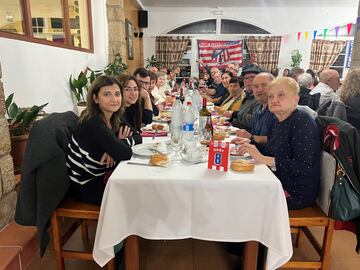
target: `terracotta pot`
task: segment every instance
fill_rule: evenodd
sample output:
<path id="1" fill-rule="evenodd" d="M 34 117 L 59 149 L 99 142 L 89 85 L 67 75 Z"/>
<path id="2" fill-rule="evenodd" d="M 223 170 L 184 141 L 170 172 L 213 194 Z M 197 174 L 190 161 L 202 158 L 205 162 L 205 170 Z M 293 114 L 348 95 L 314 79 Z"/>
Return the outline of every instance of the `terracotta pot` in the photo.
<path id="1" fill-rule="evenodd" d="M 20 172 L 21 166 L 24 154 L 28 139 L 28 134 L 24 135 L 11 137 L 11 156 L 13 157 L 14 169 L 15 174 L 21 173 Z"/>

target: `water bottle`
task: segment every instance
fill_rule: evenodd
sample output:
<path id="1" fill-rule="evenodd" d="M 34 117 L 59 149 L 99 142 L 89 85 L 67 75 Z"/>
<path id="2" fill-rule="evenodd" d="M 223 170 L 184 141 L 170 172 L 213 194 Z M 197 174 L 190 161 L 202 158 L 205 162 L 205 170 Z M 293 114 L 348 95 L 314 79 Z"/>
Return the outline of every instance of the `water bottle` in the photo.
<path id="1" fill-rule="evenodd" d="M 179 96 L 177 96 L 173 106 L 172 108 L 170 128 L 171 135 L 171 139 L 173 144 L 173 146 L 177 147 L 181 142 L 182 129 L 183 119 L 182 121 L 183 113 L 182 104 Z"/>
<path id="2" fill-rule="evenodd" d="M 183 113 L 182 138 L 185 148 L 185 149 L 195 145 L 194 130 L 194 124 L 195 118 L 191 101 L 188 101 L 184 109 Z"/>

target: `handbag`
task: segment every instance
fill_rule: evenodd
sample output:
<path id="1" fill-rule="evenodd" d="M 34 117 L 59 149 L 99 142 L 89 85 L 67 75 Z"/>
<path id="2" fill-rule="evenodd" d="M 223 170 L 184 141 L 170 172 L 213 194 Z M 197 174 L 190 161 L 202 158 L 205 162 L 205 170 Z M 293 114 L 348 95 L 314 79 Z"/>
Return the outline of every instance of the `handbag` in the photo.
<path id="1" fill-rule="evenodd" d="M 329 213 L 331 218 L 336 220 L 347 221 L 351 220 L 360 216 L 360 194 L 355 190 L 343 167 L 339 161 L 337 161 L 337 168 L 336 173 L 335 182 L 332 188 L 330 196 L 331 200 Z"/>

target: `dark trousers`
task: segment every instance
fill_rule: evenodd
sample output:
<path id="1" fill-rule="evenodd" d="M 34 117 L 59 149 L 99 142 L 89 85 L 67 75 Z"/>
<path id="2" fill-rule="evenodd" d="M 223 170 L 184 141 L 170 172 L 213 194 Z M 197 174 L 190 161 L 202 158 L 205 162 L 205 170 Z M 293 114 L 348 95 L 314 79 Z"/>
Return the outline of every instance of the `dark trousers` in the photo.
<path id="1" fill-rule="evenodd" d="M 70 180 L 70 182 L 69 195 L 77 200 L 81 202 L 93 204 L 97 205 L 101 205 L 103 194 L 106 184 L 103 179 L 105 177 L 103 176 L 93 179 L 86 183 L 87 184 L 82 185 Z"/>

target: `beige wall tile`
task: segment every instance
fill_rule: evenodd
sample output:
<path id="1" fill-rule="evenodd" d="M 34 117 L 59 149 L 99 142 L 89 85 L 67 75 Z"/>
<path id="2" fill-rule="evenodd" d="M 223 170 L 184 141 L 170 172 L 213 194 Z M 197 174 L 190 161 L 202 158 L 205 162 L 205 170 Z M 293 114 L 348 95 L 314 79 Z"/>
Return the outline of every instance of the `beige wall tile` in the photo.
<path id="1" fill-rule="evenodd" d="M 12 220 L 13 220 L 15 212 L 17 194 L 15 190 L 13 191 L 2 196 L 1 195 L 0 202 L 0 229 L 2 228 Z"/>
<path id="2" fill-rule="evenodd" d="M 5 194 L 15 189 L 15 180 L 14 173 L 13 162 L 12 158 L 10 154 L 7 154 L 0 157 L 0 172 L 3 191 L 2 189 L 2 194 Z"/>

